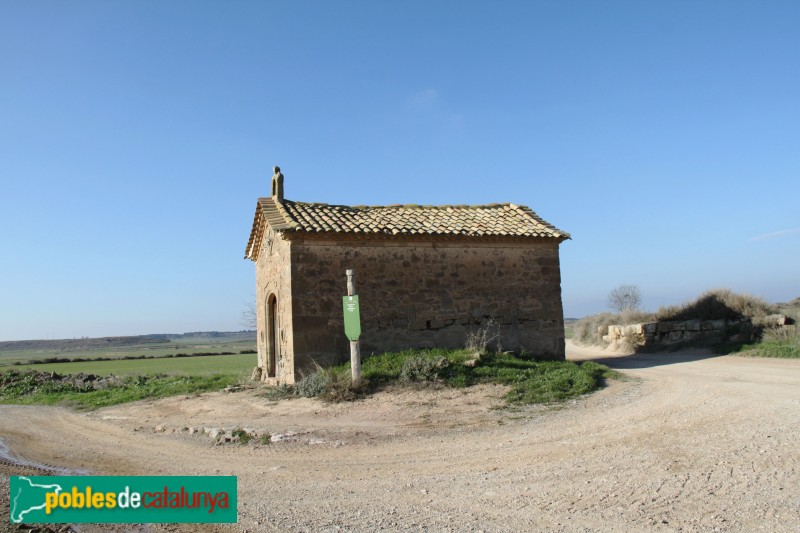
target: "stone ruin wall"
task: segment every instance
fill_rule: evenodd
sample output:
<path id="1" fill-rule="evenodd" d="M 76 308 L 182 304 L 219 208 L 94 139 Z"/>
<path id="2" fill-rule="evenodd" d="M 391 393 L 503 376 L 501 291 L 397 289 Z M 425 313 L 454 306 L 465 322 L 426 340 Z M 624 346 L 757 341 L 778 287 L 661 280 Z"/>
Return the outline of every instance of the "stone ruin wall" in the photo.
<path id="1" fill-rule="evenodd" d="M 498 323 L 504 350 L 523 351 L 536 356 L 555 359 L 564 359 L 564 338 L 558 242 L 552 239 L 526 243 L 435 241 L 331 241 L 294 238 L 292 244 L 292 296 L 294 320 L 293 344 L 298 366 L 314 361 L 321 363 L 344 361 L 349 357 L 349 344 L 343 332 L 342 296 L 346 294 L 346 269 L 355 269 L 356 292 L 360 298 L 362 326 L 361 350 L 363 355 L 409 348 L 463 348 L 469 334 L 491 319 Z"/>
<path id="2" fill-rule="evenodd" d="M 793 327 L 791 319 L 783 315 L 771 315 L 760 321 L 755 327 L 751 319 L 736 319 L 669 321 L 620 325 L 610 325 L 606 328 L 601 327 L 598 331 L 604 341 L 613 344 L 626 343 L 630 345 L 651 348 L 666 347 L 684 344 L 718 344 L 724 342 L 751 342 L 758 327 Z"/>

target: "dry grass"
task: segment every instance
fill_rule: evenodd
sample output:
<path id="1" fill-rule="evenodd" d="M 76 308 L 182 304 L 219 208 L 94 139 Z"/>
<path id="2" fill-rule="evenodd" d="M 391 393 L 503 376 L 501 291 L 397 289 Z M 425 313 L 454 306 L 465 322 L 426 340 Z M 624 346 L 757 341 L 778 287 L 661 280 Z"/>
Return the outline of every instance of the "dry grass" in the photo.
<path id="1" fill-rule="evenodd" d="M 785 303 L 779 304 L 781 307 L 790 308 L 800 308 L 800 297 L 798 297 L 791 301 Z"/>
<path id="2" fill-rule="evenodd" d="M 735 320 L 744 318 L 751 319 L 761 318 L 779 312 L 778 308 L 757 297 L 746 294 L 735 293 L 727 289 L 716 289 L 704 293 L 695 300 L 680 306 L 661 307 L 655 314 L 655 318 L 659 321 L 679 321 L 695 319 L 704 320 L 711 320 L 724 319 Z"/>
<path id="3" fill-rule="evenodd" d="M 653 322 L 680 321 L 697 319 L 702 320 L 726 319 L 730 320 L 749 319 L 755 322 L 771 314 L 779 313 L 779 309 L 760 298 L 746 294 L 735 293 L 727 289 L 716 289 L 704 293 L 696 299 L 682 305 L 662 307 L 655 313 L 650 313 L 633 310 L 629 310 L 622 313 L 602 313 L 582 318 L 573 325 L 574 339 L 584 344 L 605 345 L 602 337 L 607 334 L 608 325 L 620 325 Z"/>
<path id="4" fill-rule="evenodd" d="M 496 352 L 502 352 L 502 341 L 499 324 L 492 318 L 490 318 L 474 331 L 467 334 L 466 344 L 465 346 L 467 350 L 480 354 L 488 354 L 491 348 Z"/>
<path id="5" fill-rule="evenodd" d="M 337 369 L 332 368 L 326 370 L 329 376 L 326 390 L 320 397 L 325 401 L 336 403 L 347 401 L 352 401 L 364 395 L 369 390 L 369 382 L 364 378 L 354 383 L 348 368 L 347 371 L 337 371 Z"/>
<path id="6" fill-rule="evenodd" d="M 578 342 L 585 344 L 601 345 L 605 344 L 601 337 L 607 332 L 607 326 L 621 323 L 621 315 L 613 313 L 606 312 L 582 318 L 573 325 L 573 338 Z"/>
<path id="7" fill-rule="evenodd" d="M 577 321 L 573 326 L 573 338 L 582 344 L 603 345 L 608 344 L 601 338 L 607 334 L 608 326 L 651 322 L 654 321 L 654 314 L 636 310 L 627 310 L 621 313 L 602 313 L 583 318 Z M 641 339 L 636 340 L 637 345 L 640 343 Z"/>

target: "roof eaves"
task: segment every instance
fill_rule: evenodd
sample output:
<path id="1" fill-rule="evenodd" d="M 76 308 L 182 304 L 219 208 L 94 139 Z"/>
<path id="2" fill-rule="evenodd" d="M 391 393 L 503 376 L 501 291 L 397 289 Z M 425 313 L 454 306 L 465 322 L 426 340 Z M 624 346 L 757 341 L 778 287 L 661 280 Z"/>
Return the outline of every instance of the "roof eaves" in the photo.
<path id="1" fill-rule="evenodd" d="M 547 222 L 536 214 L 534 211 L 527 206 L 510 203 L 509 206 L 524 214 L 524 215 L 533 219 L 549 231 L 547 231 L 542 233 L 550 233 L 546 236 L 557 238 L 563 241 L 563 240 L 572 239 L 570 234 L 559 229 L 553 225 Z"/>
<path id="2" fill-rule="evenodd" d="M 271 227 L 276 231 L 294 231 L 301 225 L 292 218 L 282 203 L 276 199 L 271 197 L 267 197 L 258 199 L 250 236 L 244 258 L 257 261 L 260 250 L 262 238 L 267 225 Z"/>
<path id="3" fill-rule="evenodd" d="M 261 239 L 268 224 L 274 231 L 313 234 L 397 235 L 486 237 L 497 237 L 510 236 L 564 240 L 572 238 L 569 234 L 546 222 L 527 206 L 510 203 L 497 203 L 481 205 L 458 205 L 422 206 L 417 204 L 373 206 L 348 206 L 317 203 L 296 202 L 289 200 L 279 202 L 273 198 L 260 198 L 246 257 L 257 260 Z M 428 220 L 420 216 L 420 211 L 440 212 Z M 471 217 L 466 212 L 475 213 Z"/>
<path id="4" fill-rule="evenodd" d="M 253 261 L 257 261 L 258 253 L 260 247 L 261 235 L 263 235 L 263 216 L 262 216 L 260 203 L 257 203 L 250 235 L 246 249 L 244 259 L 250 259 Z"/>

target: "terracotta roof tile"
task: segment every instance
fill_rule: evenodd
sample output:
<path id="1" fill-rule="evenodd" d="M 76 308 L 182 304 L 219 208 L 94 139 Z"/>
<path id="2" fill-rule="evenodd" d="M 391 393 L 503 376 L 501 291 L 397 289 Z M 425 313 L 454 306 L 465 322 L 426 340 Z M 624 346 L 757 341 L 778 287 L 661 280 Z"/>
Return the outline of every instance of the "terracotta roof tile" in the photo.
<path id="1" fill-rule="evenodd" d="M 287 200 L 280 202 L 272 198 L 259 198 L 245 257 L 256 261 L 263 232 L 268 224 L 277 232 L 336 233 L 347 233 L 381 235 L 396 235 L 401 234 L 441 236 L 554 238 L 561 240 L 570 238 L 569 234 L 556 228 L 542 219 L 528 207 L 510 203 L 467 206 L 463 205 L 430 206 L 408 205 L 366 206 L 348 206 L 298 202 Z"/>

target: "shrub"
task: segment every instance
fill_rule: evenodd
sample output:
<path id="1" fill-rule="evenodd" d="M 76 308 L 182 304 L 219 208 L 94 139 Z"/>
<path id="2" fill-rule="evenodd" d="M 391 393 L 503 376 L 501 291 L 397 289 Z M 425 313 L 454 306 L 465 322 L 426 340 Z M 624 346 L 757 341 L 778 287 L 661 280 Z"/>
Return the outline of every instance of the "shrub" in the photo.
<path id="1" fill-rule="evenodd" d="M 327 388 L 322 396 L 322 400 L 335 403 L 355 400 L 368 389 L 369 385 L 368 381 L 363 378 L 357 382 L 353 382 L 349 371 L 338 371 L 332 368 L 327 370 L 328 378 Z"/>
<path id="2" fill-rule="evenodd" d="M 244 445 L 248 444 L 252 440 L 253 436 L 245 430 L 241 428 L 237 428 L 232 431 L 232 435 L 234 438 L 238 438 L 239 442 Z"/>
<path id="3" fill-rule="evenodd" d="M 800 359 L 800 337 L 796 332 L 793 334 L 788 332 L 786 337 L 777 339 L 771 338 L 767 339 L 762 342 L 741 347 L 740 351 L 740 355 L 759 357 L 791 358 L 796 359 Z"/>
<path id="4" fill-rule="evenodd" d="M 630 333 L 621 337 L 621 341 L 623 348 L 627 351 L 634 352 L 640 348 L 645 345 L 645 337 L 641 334 L 636 334 Z"/>
<path id="5" fill-rule="evenodd" d="M 680 321 L 696 319 L 703 320 L 714 320 L 721 319 L 736 320 L 744 318 L 749 319 L 760 318 L 778 312 L 778 309 L 760 298 L 751 295 L 734 293 L 728 289 L 716 289 L 704 293 L 695 300 L 680 306 L 661 307 L 656 314 L 656 319 L 660 321 Z"/>
<path id="6" fill-rule="evenodd" d="M 368 380 L 364 378 L 353 384 L 348 366 L 340 366 L 342 367 L 326 368 L 319 367 L 316 371 L 304 377 L 295 384 L 294 388 L 298 395 L 311 398 L 317 397 L 329 402 L 336 402 L 351 401 L 357 399 L 369 386 Z"/>
<path id="7" fill-rule="evenodd" d="M 625 310 L 619 316 L 620 322 L 618 323 L 623 325 L 632 324 L 645 323 L 654 321 L 654 317 L 653 313 L 646 312 L 638 310 Z"/>
<path id="8" fill-rule="evenodd" d="M 439 375 L 449 374 L 455 367 L 460 366 L 463 362 L 474 358 L 475 351 L 459 350 L 430 349 L 426 350 L 406 350 L 399 352 L 390 352 L 379 354 L 373 354 L 365 358 L 362 363 L 362 377 L 368 379 L 372 388 L 379 387 L 399 381 L 407 360 L 416 357 L 423 357 L 429 359 L 440 357 L 445 358 L 449 364 L 448 371 Z"/>
<path id="9" fill-rule="evenodd" d="M 792 326 L 788 326 L 766 329 L 763 334 L 762 340 L 765 342 L 781 342 L 789 344 L 795 344 L 800 346 L 800 334 L 798 334 L 798 328 L 797 324 Z"/>
<path id="10" fill-rule="evenodd" d="M 582 318 L 573 325 L 574 339 L 579 342 L 586 344 L 605 344 L 601 337 L 606 334 L 608 325 L 619 324 L 621 319 L 620 315 L 606 312 Z"/>
<path id="11" fill-rule="evenodd" d="M 800 359 L 800 345 L 796 344 L 778 343 L 764 343 L 755 350 L 755 355 L 762 357 L 770 357 L 785 358 Z"/>
<path id="12" fill-rule="evenodd" d="M 301 396 L 310 398 L 319 396 L 326 392 L 329 384 L 329 371 L 319 368 L 318 370 L 304 377 L 295 384 L 295 388 L 298 394 Z"/>
<path id="13" fill-rule="evenodd" d="M 765 329 L 762 336 L 762 342 L 752 347 L 749 354 L 757 356 L 767 357 L 800 358 L 800 327 L 797 320 L 796 312 L 793 317 L 790 312 L 790 316 L 794 321 L 794 325 L 770 328 Z"/>
<path id="14" fill-rule="evenodd" d="M 405 382 L 414 382 L 418 383 L 439 381 L 441 378 L 441 372 L 450 365 L 448 361 L 445 357 L 441 356 L 431 357 L 417 356 L 407 358 L 404 363 L 400 375 L 400 381 Z"/>
<path id="15" fill-rule="evenodd" d="M 502 341 L 499 324 L 493 318 L 489 318 L 476 330 L 467 334 L 465 349 L 481 354 L 488 353 L 490 346 L 494 345 L 495 351 L 502 352 Z"/>

